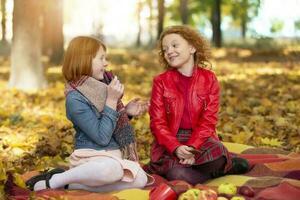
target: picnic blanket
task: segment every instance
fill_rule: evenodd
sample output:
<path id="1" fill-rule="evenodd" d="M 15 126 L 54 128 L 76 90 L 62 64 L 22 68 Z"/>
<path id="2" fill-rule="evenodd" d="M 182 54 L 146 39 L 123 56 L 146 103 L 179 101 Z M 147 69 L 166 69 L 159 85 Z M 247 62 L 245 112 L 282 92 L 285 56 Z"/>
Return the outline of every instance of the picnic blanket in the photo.
<path id="1" fill-rule="evenodd" d="M 239 144 L 223 142 L 224 144 L 229 150 L 229 151 L 242 157 L 248 160 L 251 166 L 251 170 L 245 174 L 241 175 L 228 175 L 207 181 L 204 184 L 215 190 L 220 184 L 225 182 L 232 183 L 239 187 L 245 185 L 251 186 L 254 190 L 256 195 L 252 198 L 247 198 L 250 200 L 300 200 L 300 154 L 294 153 L 272 148 L 255 147 Z M 11 175 L 6 184 L 6 189 L 9 199 L 25 200 L 30 196 L 34 195 L 37 197 L 49 198 L 50 197 L 59 197 L 63 196 L 69 199 L 80 200 L 90 199 L 99 200 L 113 200 L 117 199 L 134 200 L 145 200 L 149 199 L 149 192 L 152 187 L 156 187 L 161 183 L 178 184 L 175 182 L 170 182 L 159 176 L 155 175 L 155 181 L 152 186 L 144 189 L 130 189 L 108 193 L 94 193 L 85 191 L 73 190 L 50 190 L 50 189 L 37 192 L 31 192 L 14 184 Z M 25 181 L 32 176 L 37 174 L 37 172 L 28 172 L 22 176 Z"/>

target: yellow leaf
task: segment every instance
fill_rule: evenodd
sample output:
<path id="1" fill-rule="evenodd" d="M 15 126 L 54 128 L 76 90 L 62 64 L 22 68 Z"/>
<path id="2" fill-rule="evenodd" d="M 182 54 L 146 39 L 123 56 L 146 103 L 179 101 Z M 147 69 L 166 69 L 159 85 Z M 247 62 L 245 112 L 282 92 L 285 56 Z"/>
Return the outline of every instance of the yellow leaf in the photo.
<path id="1" fill-rule="evenodd" d="M 285 118 L 281 117 L 277 118 L 276 117 L 275 124 L 278 126 L 287 126 L 288 124 Z"/>
<path id="2" fill-rule="evenodd" d="M 18 173 L 14 174 L 14 183 L 18 186 L 22 188 L 26 188 L 26 185 L 24 181 L 21 177 L 20 174 L 16 174 Z"/>
<path id="3" fill-rule="evenodd" d="M 239 143 L 243 144 L 248 143 L 249 139 L 253 136 L 253 132 L 248 131 L 250 132 L 248 132 L 242 131 L 237 134 L 232 136 L 232 138 L 233 142 L 238 143 Z"/>
<path id="4" fill-rule="evenodd" d="M 2 162 L 0 162 L 0 181 L 5 181 L 7 179 L 6 174 L 6 172 Z"/>
<path id="5" fill-rule="evenodd" d="M 272 105 L 272 101 L 268 100 L 270 99 L 264 98 L 261 100 L 261 104 L 265 107 L 273 106 Z"/>
<path id="6" fill-rule="evenodd" d="M 284 142 L 279 141 L 279 139 L 275 138 L 270 139 L 268 138 L 261 138 L 261 140 L 262 144 L 263 144 L 275 147 L 281 147 Z"/>

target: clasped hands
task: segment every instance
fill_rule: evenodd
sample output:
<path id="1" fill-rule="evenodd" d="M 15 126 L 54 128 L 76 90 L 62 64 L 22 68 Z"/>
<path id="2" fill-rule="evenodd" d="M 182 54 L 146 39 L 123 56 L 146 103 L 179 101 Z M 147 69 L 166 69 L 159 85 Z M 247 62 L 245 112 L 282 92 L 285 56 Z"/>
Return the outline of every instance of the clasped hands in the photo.
<path id="1" fill-rule="evenodd" d="M 191 165 L 195 163 L 195 160 L 194 153 L 191 152 L 195 149 L 194 148 L 189 146 L 183 145 L 182 145 L 178 147 L 177 148 L 175 151 L 176 156 L 179 158 L 179 163 L 183 164 L 187 164 Z"/>

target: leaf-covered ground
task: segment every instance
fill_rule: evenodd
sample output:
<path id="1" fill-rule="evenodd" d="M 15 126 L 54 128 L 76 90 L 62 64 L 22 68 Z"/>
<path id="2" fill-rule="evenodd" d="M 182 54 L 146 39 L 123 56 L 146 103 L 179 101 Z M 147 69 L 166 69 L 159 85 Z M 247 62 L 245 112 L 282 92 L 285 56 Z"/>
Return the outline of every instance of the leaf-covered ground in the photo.
<path id="1" fill-rule="evenodd" d="M 287 49 L 279 51 L 253 51 L 242 49 L 221 49 L 213 51 L 212 68 L 217 74 L 222 87 L 220 118 L 217 131 L 224 141 L 229 141 L 257 146 L 271 146 L 293 151 L 300 152 L 300 49 Z M 64 86 L 60 66 L 48 66 L 47 77 L 49 84 L 49 88 L 35 93 L 26 93 L 6 88 L 9 75 L 9 60 L 0 57 L 0 92 L 1 96 L 0 103 L 0 200 L 3 193 L 3 184 L 6 179 L 6 172 L 10 171 L 17 174 L 30 170 L 41 170 L 59 165 L 67 165 L 67 157 L 72 151 L 73 136 L 74 132 L 70 123 L 65 117 L 64 96 L 63 90 Z M 114 71 L 126 86 L 124 99 L 125 103 L 130 99 L 137 96 L 147 100 L 151 91 L 151 83 L 154 76 L 163 70 L 157 62 L 155 51 L 131 51 L 119 49 L 109 51 L 111 62 L 110 69 Z M 149 157 L 149 153 L 152 136 L 149 129 L 149 117 L 146 113 L 142 118 L 132 120 L 137 134 L 138 147 L 140 158 L 146 162 Z M 17 177 L 16 182 L 21 185 L 23 184 Z"/>

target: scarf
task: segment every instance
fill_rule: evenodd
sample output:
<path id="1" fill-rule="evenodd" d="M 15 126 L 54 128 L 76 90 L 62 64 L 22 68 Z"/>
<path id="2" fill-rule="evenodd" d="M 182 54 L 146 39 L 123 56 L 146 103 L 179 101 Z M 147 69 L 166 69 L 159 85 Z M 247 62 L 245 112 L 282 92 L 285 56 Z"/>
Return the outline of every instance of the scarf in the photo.
<path id="1" fill-rule="evenodd" d="M 87 76 L 83 76 L 77 81 L 72 81 L 65 84 L 65 97 L 71 91 L 75 90 L 82 94 L 90 103 L 96 107 L 98 112 L 102 112 L 106 101 L 107 93 L 107 86 L 113 78 L 112 72 L 104 72 L 104 78 L 101 82 L 91 77 Z M 122 158 L 134 161 L 138 161 L 138 157 L 136 145 L 135 136 L 133 128 L 129 123 L 129 119 L 126 112 L 125 107 L 119 98 L 116 109 L 119 114 L 119 116 L 116 127 L 113 133 L 114 138 L 119 145 L 122 153 Z"/>

